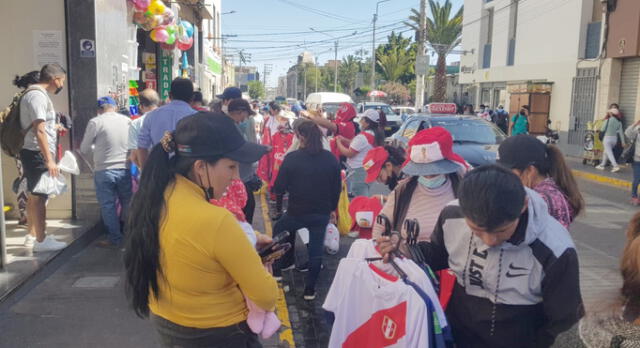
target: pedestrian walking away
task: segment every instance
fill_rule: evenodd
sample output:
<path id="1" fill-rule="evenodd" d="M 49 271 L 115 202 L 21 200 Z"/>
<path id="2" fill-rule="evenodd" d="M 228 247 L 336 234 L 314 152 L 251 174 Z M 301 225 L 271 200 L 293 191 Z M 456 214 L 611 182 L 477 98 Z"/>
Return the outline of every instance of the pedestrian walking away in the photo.
<path id="1" fill-rule="evenodd" d="M 165 133 L 174 131 L 177 124 L 181 119 L 197 112 L 190 106 L 193 95 L 193 81 L 183 78 L 176 78 L 171 82 L 170 96 L 171 102 L 152 111 L 147 114 L 140 130 L 138 141 L 138 159 L 143 168 L 150 149 L 160 141 Z"/>
<path id="2" fill-rule="evenodd" d="M 498 150 L 498 162 L 518 175 L 525 186 L 537 192 L 547 204 L 550 215 L 560 222 L 566 229 L 584 209 L 585 203 L 576 181 L 561 152 L 556 146 L 544 144 L 535 137 L 528 135 L 518 135 L 506 139 L 500 146 Z"/>
<path id="3" fill-rule="evenodd" d="M 139 108 L 142 115 L 132 121 L 129 130 L 129 149 L 130 153 L 129 158 L 136 166 L 141 167 L 140 159 L 138 153 L 138 139 L 140 131 L 147 114 L 156 109 L 160 106 L 160 99 L 158 93 L 152 89 L 146 89 L 139 93 L 140 104 Z"/>
<path id="4" fill-rule="evenodd" d="M 248 327 L 246 297 L 264 311 L 274 311 L 277 297 L 277 284 L 265 267 L 233 215 L 225 209 L 209 203 L 213 199 L 220 199 L 233 179 L 238 179 L 238 162 L 256 162 L 264 153 L 262 148 L 246 141 L 231 119 L 226 117 L 212 117 L 205 112 L 182 119 L 177 125 L 175 132 L 167 132 L 159 144 L 153 147 L 142 175 L 140 189 L 133 198 L 130 217 L 127 224 L 127 244 L 124 256 L 128 296 L 135 312 L 142 317 L 150 316 L 164 347 L 261 347 L 257 337 Z M 266 246 L 272 239 L 261 234 L 256 236 L 258 248 Z"/>
<path id="5" fill-rule="evenodd" d="M 81 152 L 88 154 L 93 153 L 94 180 L 97 200 L 100 205 L 102 219 L 107 231 L 107 240 L 99 242 L 101 246 L 120 247 L 123 241 L 123 236 L 121 228 L 121 221 L 126 221 L 127 214 L 132 193 L 131 173 L 127 166 L 127 150 L 129 143 L 128 133 L 121 131 L 130 127 L 130 120 L 127 116 L 117 113 L 117 104 L 113 98 L 107 96 L 98 99 L 98 115 L 89 121 L 80 148 Z M 121 212 L 119 215 L 117 207 L 118 202 L 121 208 Z"/>
<path id="6" fill-rule="evenodd" d="M 616 109 L 610 109 L 605 117 L 605 120 L 600 130 L 601 134 L 601 138 L 604 148 L 602 162 L 596 168 L 603 171 L 607 165 L 607 161 L 610 161 L 613 167 L 611 171 L 613 172 L 617 172 L 621 169 L 618 165 L 616 157 L 614 154 L 614 148 L 619 144 L 624 147 L 626 143 L 624 131 L 621 120 L 619 111 Z"/>
<path id="7" fill-rule="evenodd" d="M 283 162 L 273 188 L 273 192 L 278 195 L 289 193 L 289 200 L 288 209 L 275 224 L 273 228 L 273 235 L 278 236 L 286 231 L 291 232 L 288 241 L 295 246 L 296 231 L 306 227 L 309 231 L 309 242 L 308 249 L 309 259 L 308 268 L 309 272 L 305 283 L 304 296 L 305 300 L 314 300 L 316 295 L 315 286 L 321 269 L 325 235 L 331 213 L 337 209 L 341 188 L 341 177 L 339 163 L 333 155 L 322 147 L 322 134 L 319 128 L 313 122 L 304 120 L 296 129 L 297 136 L 301 144 L 301 148 L 288 154 Z M 281 271 L 294 268 L 294 248 L 291 248 L 282 259 L 276 262 L 274 276 L 281 276 Z M 282 207 L 278 206 L 276 210 L 280 211 Z"/>
<path id="8" fill-rule="evenodd" d="M 517 347 L 551 347 L 558 335 L 572 327 L 584 315 L 579 283 L 578 259 L 572 239 L 567 230 L 548 213 L 547 206 L 538 194 L 524 187 L 518 177 L 506 168 L 496 165 L 484 165 L 466 174 L 460 185 L 457 202 L 452 202 L 442 210 L 430 241 L 419 243 L 421 254 L 434 271 L 450 268 L 457 278 L 446 311 L 447 319 L 452 328 L 454 340 L 458 347 L 498 348 Z M 386 254 L 395 249 L 388 237 L 381 237 L 379 241 L 381 253 Z"/>
<path id="9" fill-rule="evenodd" d="M 496 111 L 493 113 L 492 118 L 492 122 L 495 124 L 506 134 L 508 133 L 508 129 L 509 117 L 508 112 L 506 111 L 502 105 L 499 105 Z"/>
<path id="10" fill-rule="evenodd" d="M 36 238 L 33 247 L 34 252 L 57 250 L 64 248 L 66 244 L 46 234 L 46 203 L 48 198 L 46 194 L 34 192 L 34 189 L 44 173 L 48 173 L 52 178 L 57 177 L 60 173 L 56 163 L 57 143 L 57 133 L 56 114 L 49 94 L 57 94 L 63 89 L 66 78 L 66 71 L 56 63 L 44 65 L 40 72 L 40 78 L 38 83 L 30 86 L 28 91 L 23 96 L 20 103 L 20 118 L 22 130 L 27 130 L 24 140 L 24 144 L 20 154 L 20 160 L 22 164 L 29 194 L 27 203 L 28 227 L 30 236 Z M 28 240 L 24 243 L 30 245 Z"/>
<path id="11" fill-rule="evenodd" d="M 384 120 L 382 119 L 378 110 L 368 109 L 363 115 L 360 121 L 361 132 L 350 141 L 349 146 L 344 145 L 346 138 L 342 136 L 337 136 L 336 144 L 341 154 L 347 158 L 346 162 L 348 171 L 347 178 L 347 184 L 349 192 L 352 196 L 369 196 L 370 185 L 366 183 L 366 172 L 363 166 L 363 159 L 373 147 L 384 145 Z"/>
<path id="12" fill-rule="evenodd" d="M 636 206 L 640 205 L 640 200 L 638 197 L 638 186 L 640 183 L 640 142 L 638 138 L 640 135 L 640 120 L 627 128 L 625 132 L 625 136 L 629 139 L 630 146 L 634 148 L 629 150 L 633 152 L 632 160 L 633 174 L 633 179 L 631 191 L 631 204 Z"/>
<path id="13" fill-rule="evenodd" d="M 453 140 L 450 133 L 442 127 L 433 127 L 419 132 L 412 138 L 408 145 L 408 156 L 402 170 L 409 178 L 403 181 L 390 193 L 381 213 L 390 219 L 394 231 L 401 232 L 405 239 L 408 235 L 404 224 L 406 220 L 414 219 L 418 221 L 420 232 L 416 239 L 420 241 L 429 241 L 441 211 L 447 204 L 455 199 L 461 177 L 468 168 L 463 158 L 453 152 Z M 385 230 L 384 223 L 375 223 L 372 237 L 379 238 Z"/>

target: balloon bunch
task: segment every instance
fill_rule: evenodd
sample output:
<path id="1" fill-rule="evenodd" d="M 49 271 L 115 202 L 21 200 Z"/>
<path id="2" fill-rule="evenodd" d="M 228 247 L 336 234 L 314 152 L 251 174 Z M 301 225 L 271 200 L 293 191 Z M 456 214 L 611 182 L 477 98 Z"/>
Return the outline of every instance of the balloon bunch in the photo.
<path id="1" fill-rule="evenodd" d="M 161 47 L 166 50 L 171 50 L 177 48 L 183 51 L 189 50 L 193 45 L 193 41 L 194 27 L 190 22 L 177 18 L 172 10 L 168 7 L 160 0 L 129 0 L 133 5 L 135 9 L 133 17 L 133 22 L 146 31 L 150 31 L 150 36 L 153 41 L 159 43 Z"/>

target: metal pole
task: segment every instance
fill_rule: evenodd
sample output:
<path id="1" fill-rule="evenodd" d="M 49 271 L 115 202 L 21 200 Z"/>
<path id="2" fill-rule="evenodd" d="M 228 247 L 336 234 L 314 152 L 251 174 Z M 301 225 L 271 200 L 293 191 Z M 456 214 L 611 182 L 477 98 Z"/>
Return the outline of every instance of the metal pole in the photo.
<path id="1" fill-rule="evenodd" d="M 378 7 L 379 2 L 376 6 L 376 12 L 373 17 L 373 28 L 372 49 L 372 63 L 371 70 L 372 68 L 371 75 L 371 90 L 375 89 L 375 75 L 376 57 L 375 40 L 376 26 Z"/>
<path id="2" fill-rule="evenodd" d="M 305 63 L 303 71 L 304 77 L 304 84 L 303 97 L 303 101 L 306 101 L 307 85 L 306 67 L 306 63 Z"/>
<path id="3" fill-rule="evenodd" d="M 4 202 L 4 198 L 3 185 L 0 185 L 0 203 L 3 210 L 0 216 L 0 269 L 5 269 L 7 264 L 6 243 L 6 227 L 5 223 Z M 3 182 L 2 171 L 2 166 L 1 155 L 0 157 L 0 183 Z"/>
<path id="4" fill-rule="evenodd" d="M 315 91 L 317 94 L 318 90 L 318 71 L 319 73 L 318 64 L 318 59 L 316 56 L 315 63 Z"/>
<path id="5" fill-rule="evenodd" d="M 337 92 L 337 88 L 338 72 L 338 62 L 337 58 L 338 46 L 338 42 L 336 39 L 335 44 L 335 58 L 334 63 L 335 67 L 334 86 L 334 92 Z"/>
<path id="6" fill-rule="evenodd" d="M 426 37 L 426 0 L 420 0 L 420 17 L 419 22 L 420 28 L 418 40 L 418 47 L 417 49 L 418 55 L 425 55 Z M 425 79 L 425 75 L 418 75 L 416 81 L 416 85 L 415 106 L 417 110 L 421 110 L 424 104 Z"/>

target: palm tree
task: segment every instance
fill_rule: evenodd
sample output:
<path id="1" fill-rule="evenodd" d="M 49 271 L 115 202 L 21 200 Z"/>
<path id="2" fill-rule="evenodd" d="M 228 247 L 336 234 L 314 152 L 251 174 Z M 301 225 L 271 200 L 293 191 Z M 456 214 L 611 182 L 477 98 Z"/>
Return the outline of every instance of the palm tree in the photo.
<path id="1" fill-rule="evenodd" d="M 433 0 L 429 0 L 429 5 L 433 18 L 426 17 L 426 38 L 438 55 L 433 99 L 440 102 L 445 101 L 446 89 L 446 57 L 454 48 L 460 44 L 461 40 L 463 13 L 463 5 L 451 18 L 452 8 L 451 0 L 445 0 L 443 5 Z M 420 12 L 412 8 L 412 14 L 409 18 L 410 22 L 404 23 L 416 31 L 416 39 L 420 38 Z"/>
<path id="2" fill-rule="evenodd" d="M 349 56 L 344 57 L 340 66 L 339 67 L 339 83 L 347 93 L 351 93 L 355 87 L 356 75 L 359 70 L 359 65 L 356 57 L 352 55 L 347 55 Z"/>
<path id="3" fill-rule="evenodd" d="M 381 68 L 384 79 L 388 82 L 397 82 L 406 72 L 410 65 L 411 60 L 410 57 L 405 50 L 399 48 L 395 48 L 383 54 L 379 55 L 377 61 L 378 66 Z"/>

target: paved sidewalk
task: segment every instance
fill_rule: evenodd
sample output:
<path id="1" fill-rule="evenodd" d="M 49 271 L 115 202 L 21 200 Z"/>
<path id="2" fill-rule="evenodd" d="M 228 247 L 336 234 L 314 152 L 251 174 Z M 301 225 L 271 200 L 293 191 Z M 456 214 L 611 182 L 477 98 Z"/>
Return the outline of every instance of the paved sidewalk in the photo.
<path id="1" fill-rule="evenodd" d="M 608 167 L 604 170 L 599 170 L 591 165 L 586 165 L 582 163 L 582 159 L 577 157 L 571 157 L 567 156 L 565 158 L 570 168 L 572 169 L 575 176 L 581 178 L 603 184 L 614 186 L 628 190 L 630 190 L 633 177 L 633 170 L 630 164 L 619 165 L 622 169 L 616 173 L 611 173 L 611 167 Z"/>

